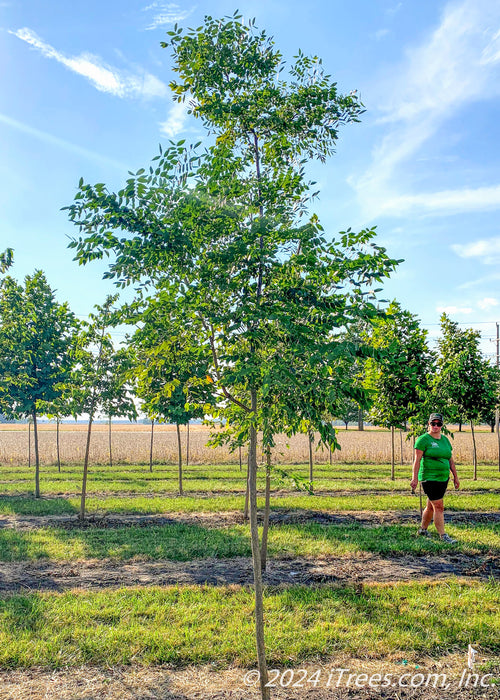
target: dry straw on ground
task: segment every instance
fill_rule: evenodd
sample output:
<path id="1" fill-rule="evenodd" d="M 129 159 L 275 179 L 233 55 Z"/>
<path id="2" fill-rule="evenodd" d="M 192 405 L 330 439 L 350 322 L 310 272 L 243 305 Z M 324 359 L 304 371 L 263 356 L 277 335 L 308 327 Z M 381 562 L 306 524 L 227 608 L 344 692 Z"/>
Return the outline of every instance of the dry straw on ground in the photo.
<path id="1" fill-rule="evenodd" d="M 342 449 L 332 454 L 332 462 L 388 464 L 391 459 L 391 437 L 389 431 L 341 429 L 337 434 Z M 149 462 L 151 427 L 145 424 L 131 425 L 118 424 L 112 426 L 112 440 L 113 462 L 125 464 L 143 464 Z M 192 425 L 190 431 L 189 463 L 194 464 L 225 464 L 238 462 L 238 451 L 231 453 L 227 447 L 210 448 L 206 445 L 210 432 L 206 426 Z M 28 425 L 2 424 L 0 428 L 0 464 L 25 465 L 28 460 Z M 63 424 L 60 429 L 60 455 L 63 464 L 75 464 L 83 461 L 86 435 L 86 426 L 82 424 Z M 297 435 L 291 438 L 279 434 L 273 454 L 273 462 L 280 464 L 295 464 L 308 462 L 308 439 L 306 435 Z M 175 464 L 177 460 L 177 439 L 175 426 L 157 425 L 154 430 L 153 462 L 163 464 Z M 56 443 L 56 429 L 54 424 L 41 424 L 39 434 L 40 456 L 42 465 L 56 464 L 57 458 Z M 108 426 L 101 424 L 93 426 L 91 449 L 91 464 L 107 464 L 109 459 Z M 496 435 L 483 430 L 477 432 L 476 437 L 479 463 L 493 464 L 497 462 L 498 444 Z M 472 441 L 470 432 L 457 432 L 452 441 L 455 459 L 458 464 L 470 464 L 472 460 Z M 397 433 L 395 442 L 396 462 L 402 460 L 406 465 L 412 460 L 412 441 Z M 329 462 L 329 452 L 315 441 L 313 460 L 317 463 Z M 185 455 L 187 433 L 185 426 L 182 430 L 183 450 Z M 31 460 L 34 454 L 33 436 L 31 432 Z M 242 449 L 242 458 L 246 458 L 246 450 Z"/>
<path id="2" fill-rule="evenodd" d="M 257 687 L 244 684 L 246 669 L 238 667 L 220 670 L 211 665 L 199 665 L 177 670 L 161 667 L 119 667 L 97 668 L 90 666 L 52 671 L 39 669 L 24 671 L 15 670 L 0 672 L 0 700 L 148 700 L 256 700 L 261 696 Z M 354 659 L 342 653 L 328 660 L 300 664 L 301 674 L 297 670 L 295 678 L 302 678 L 305 672 L 310 679 L 316 672 L 320 682 L 296 688 L 273 686 L 273 697 L 279 700 L 306 698 L 313 700 L 372 700 L 376 697 L 404 700 L 497 700 L 499 686 L 492 685 L 482 688 L 472 686 L 474 679 L 471 675 L 470 687 L 459 684 L 465 669 L 465 679 L 469 678 L 465 656 L 461 654 L 450 654 L 437 659 L 412 653 L 395 655 L 387 659 Z M 361 674 L 371 679 L 378 673 L 383 679 L 387 673 L 395 683 L 401 679 L 402 687 L 387 691 L 379 686 L 375 691 Z M 348 669 L 353 678 L 348 685 L 344 683 L 337 687 L 338 668 Z M 484 671 L 478 667 L 478 677 L 483 678 Z M 421 687 L 411 688 L 412 679 L 416 686 L 420 681 Z M 355 686 L 358 677 L 364 687 Z M 333 682 L 326 686 L 332 673 Z M 480 661 L 484 663 L 487 659 L 481 655 Z"/>

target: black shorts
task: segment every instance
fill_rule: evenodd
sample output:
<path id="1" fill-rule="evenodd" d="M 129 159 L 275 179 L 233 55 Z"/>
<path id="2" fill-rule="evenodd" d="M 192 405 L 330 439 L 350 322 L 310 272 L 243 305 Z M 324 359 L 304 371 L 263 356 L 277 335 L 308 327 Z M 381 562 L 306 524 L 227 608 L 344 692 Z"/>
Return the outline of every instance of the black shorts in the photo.
<path id="1" fill-rule="evenodd" d="M 445 481 L 438 481 L 432 480 L 422 481 L 422 488 L 430 501 L 435 501 L 440 500 L 444 497 L 449 481 L 449 479 Z"/>

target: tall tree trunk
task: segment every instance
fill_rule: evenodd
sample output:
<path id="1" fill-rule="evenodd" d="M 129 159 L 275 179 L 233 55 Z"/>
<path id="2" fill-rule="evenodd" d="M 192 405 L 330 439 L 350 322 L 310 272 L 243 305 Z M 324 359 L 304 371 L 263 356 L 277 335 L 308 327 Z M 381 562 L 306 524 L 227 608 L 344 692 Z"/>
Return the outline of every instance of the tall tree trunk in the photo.
<path id="1" fill-rule="evenodd" d="M 56 420 L 56 441 L 57 461 L 58 471 L 60 474 L 61 470 L 60 451 L 60 420 L 58 417 Z"/>
<path id="2" fill-rule="evenodd" d="M 475 437 L 473 421 L 471 420 L 470 422 L 472 438 L 473 446 L 473 480 L 476 481 L 477 479 L 477 454 Z"/>
<path id="3" fill-rule="evenodd" d="M 252 420 L 250 431 L 249 460 L 249 470 L 248 481 L 250 508 L 250 523 L 255 594 L 255 623 L 257 655 L 261 695 L 262 700 L 270 700 L 270 690 L 267 686 L 268 678 L 264 636 L 263 593 L 261 562 L 258 531 L 257 512 L 257 429 L 255 424 L 258 406 L 257 395 L 257 388 L 252 386 L 250 392 Z M 256 174 L 258 185 L 259 215 L 262 223 L 264 218 L 264 209 L 262 201 L 260 162 L 260 151 L 257 133 L 253 130 L 255 163 Z M 263 264 L 264 238 L 261 233 L 259 240 L 260 254 L 258 273 L 256 299 L 257 306 L 259 306 L 263 287 Z M 252 341 L 250 347 L 250 357 L 256 352 Z"/>
<path id="4" fill-rule="evenodd" d="M 179 495 L 182 496 L 183 494 L 183 486 L 182 463 L 182 446 L 180 430 L 180 424 L 176 423 L 177 436 L 178 450 L 178 475 L 179 491 Z"/>
<path id="5" fill-rule="evenodd" d="M 310 430 L 308 433 L 309 453 L 309 475 L 310 487 L 312 491 L 313 489 L 313 445 L 314 435 Z"/>
<path id="6" fill-rule="evenodd" d="M 86 497 L 86 490 L 88 471 L 91 438 L 91 434 L 93 418 L 93 405 L 89 417 L 85 455 L 83 469 L 82 488 L 80 510 L 78 518 L 81 522 L 85 519 Z"/>
<path id="7" fill-rule="evenodd" d="M 358 414 L 358 429 L 359 431 L 363 431 L 364 429 L 364 417 L 363 410 L 361 409 L 359 409 Z"/>
<path id="8" fill-rule="evenodd" d="M 268 680 L 267 664 L 265 651 L 264 628 L 263 592 L 261 561 L 261 555 L 259 543 L 257 512 L 257 430 L 253 423 L 250 429 L 249 466 L 249 490 L 250 512 L 250 523 L 254 580 L 255 604 L 255 624 L 257 656 L 262 700 L 270 700 L 270 690 L 267 686 Z M 253 416 L 257 416 L 257 389 L 251 388 L 251 407 Z"/>
<path id="9" fill-rule="evenodd" d="M 270 447 L 266 447 L 266 470 L 265 493 L 265 505 L 263 527 L 261 543 L 261 567 L 262 571 L 266 571 L 267 559 L 267 549 L 270 511 L 270 495 L 271 473 L 271 452 Z"/>
<path id="10" fill-rule="evenodd" d="M 152 474 L 153 471 L 153 450 L 154 428 L 154 419 L 152 419 L 151 426 L 151 431 L 150 448 L 149 469 Z"/>
<path id="11" fill-rule="evenodd" d="M 250 452 L 248 452 L 247 457 L 247 463 L 246 486 L 245 499 L 243 517 L 246 522 L 249 518 L 249 487 L 250 465 Z"/>
<path id="12" fill-rule="evenodd" d="M 40 498 L 39 468 L 39 450 L 38 439 L 37 420 L 36 409 L 34 408 L 32 412 L 33 424 L 34 441 L 35 453 L 35 498 Z"/>
<path id="13" fill-rule="evenodd" d="M 30 469 L 31 465 L 31 421 L 32 420 L 28 419 L 28 466 Z"/>
<path id="14" fill-rule="evenodd" d="M 190 439 L 190 422 L 188 421 L 187 425 L 186 446 L 186 457 L 185 461 L 186 467 L 189 466 L 189 459 Z"/>
<path id="15" fill-rule="evenodd" d="M 111 431 L 112 427 L 111 420 L 111 416 L 110 414 L 108 424 L 109 430 L 108 428 L 109 444 L 109 463 L 111 469 L 112 467 L 112 435 Z"/>
<path id="16" fill-rule="evenodd" d="M 395 481 L 395 433 L 394 426 L 391 426 L 391 480 Z"/>
<path id="17" fill-rule="evenodd" d="M 242 449 L 241 445 L 238 446 L 239 454 L 239 465 L 240 473 L 242 470 Z"/>
<path id="18" fill-rule="evenodd" d="M 403 459 L 403 432 L 404 431 L 400 430 L 400 463 L 402 467 L 404 462 Z"/>
<path id="19" fill-rule="evenodd" d="M 87 436 L 83 473 L 80 511 L 78 517 L 80 521 L 84 521 L 85 517 L 86 497 L 86 491 L 90 450 L 92 425 L 98 399 L 97 392 L 99 391 L 95 381 L 92 390 L 89 412 L 89 416 Z M 96 377 L 99 377 L 99 374 L 102 364 L 103 341 L 105 333 L 105 326 L 103 326 L 101 330 L 101 334 L 98 354 L 96 366 Z"/>

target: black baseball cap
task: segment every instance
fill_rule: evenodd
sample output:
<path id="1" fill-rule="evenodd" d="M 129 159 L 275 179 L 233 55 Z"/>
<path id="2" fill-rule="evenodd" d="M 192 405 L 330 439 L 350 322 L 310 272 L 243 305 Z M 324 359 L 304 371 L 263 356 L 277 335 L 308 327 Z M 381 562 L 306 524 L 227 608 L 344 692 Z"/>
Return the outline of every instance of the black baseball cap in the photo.
<path id="1" fill-rule="evenodd" d="M 443 424 L 443 417 L 441 413 L 431 413 L 429 420 L 429 423 L 434 420 L 438 420 L 442 422 Z"/>

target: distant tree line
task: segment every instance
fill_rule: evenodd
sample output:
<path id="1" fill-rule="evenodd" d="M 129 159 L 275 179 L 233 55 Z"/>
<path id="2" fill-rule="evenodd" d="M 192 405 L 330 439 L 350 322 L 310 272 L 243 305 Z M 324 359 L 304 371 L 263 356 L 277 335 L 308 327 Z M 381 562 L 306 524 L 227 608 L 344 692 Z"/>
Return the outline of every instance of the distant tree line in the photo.
<path id="1" fill-rule="evenodd" d="M 179 491 L 182 495 L 182 452 L 179 428 L 192 420 L 217 419 L 218 430 L 212 444 L 227 442 L 235 449 L 248 443 L 249 433 L 238 414 L 240 390 L 235 392 L 235 403 L 230 403 L 217 385 L 217 373 L 221 369 L 212 363 L 217 344 L 201 343 L 193 330 L 170 306 L 161 289 L 141 304 L 117 306 L 118 295 L 110 296 L 89 315 L 89 321 L 79 321 L 66 304 L 59 304 L 43 273 L 38 271 L 20 283 L 5 274 L 0 285 L 0 422 L 28 420 L 33 427 L 35 460 L 35 495 L 40 496 L 39 474 L 38 419 L 43 416 L 57 421 L 57 459 L 60 470 L 59 443 L 59 423 L 69 417 L 88 416 L 88 429 L 83 478 L 86 484 L 92 424 L 97 415 L 107 418 L 109 426 L 109 464 L 113 464 L 111 431 L 113 418 L 137 419 L 140 411 L 151 423 L 153 432 L 155 421 L 177 425 L 178 445 Z M 336 444 L 334 422 L 357 422 L 360 415 L 368 422 L 392 430 L 391 474 L 394 479 L 394 431 L 405 431 L 410 438 L 424 431 L 429 412 L 441 410 L 448 424 L 470 424 L 472 438 L 474 475 L 477 471 L 474 426 L 488 423 L 493 431 L 500 390 L 499 372 L 480 352 L 480 332 L 461 328 L 444 313 L 441 318 L 441 334 L 436 349 L 429 349 L 426 330 L 421 327 L 417 318 L 394 301 L 381 313 L 329 338 L 329 343 L 334 340 L 336 353 L 326 370 L 337 377 L 334 392 L 327 379 L 322 387 L 309 368 L 311 384 L 326 394 L 320 398 L 320 411 L 335 448 Z M 307 414 L 307 406 L 294 412 L 293 396 L 286 417 L 277 411 L 276 394 L 284 387 L 268 385 L 264 391 L 274 397 L 265 409 L 266 429 L 270 431 L 269 446 L 275 433 L 304 432 L 310 436 L 310 479 L 312 488 L 312 447 L 315 428 Z M 111 328 L 126 321 L 137 327 L 118 348 L 112 343 Z M 309 395 L 313 408 L 318 396 Z"/>

